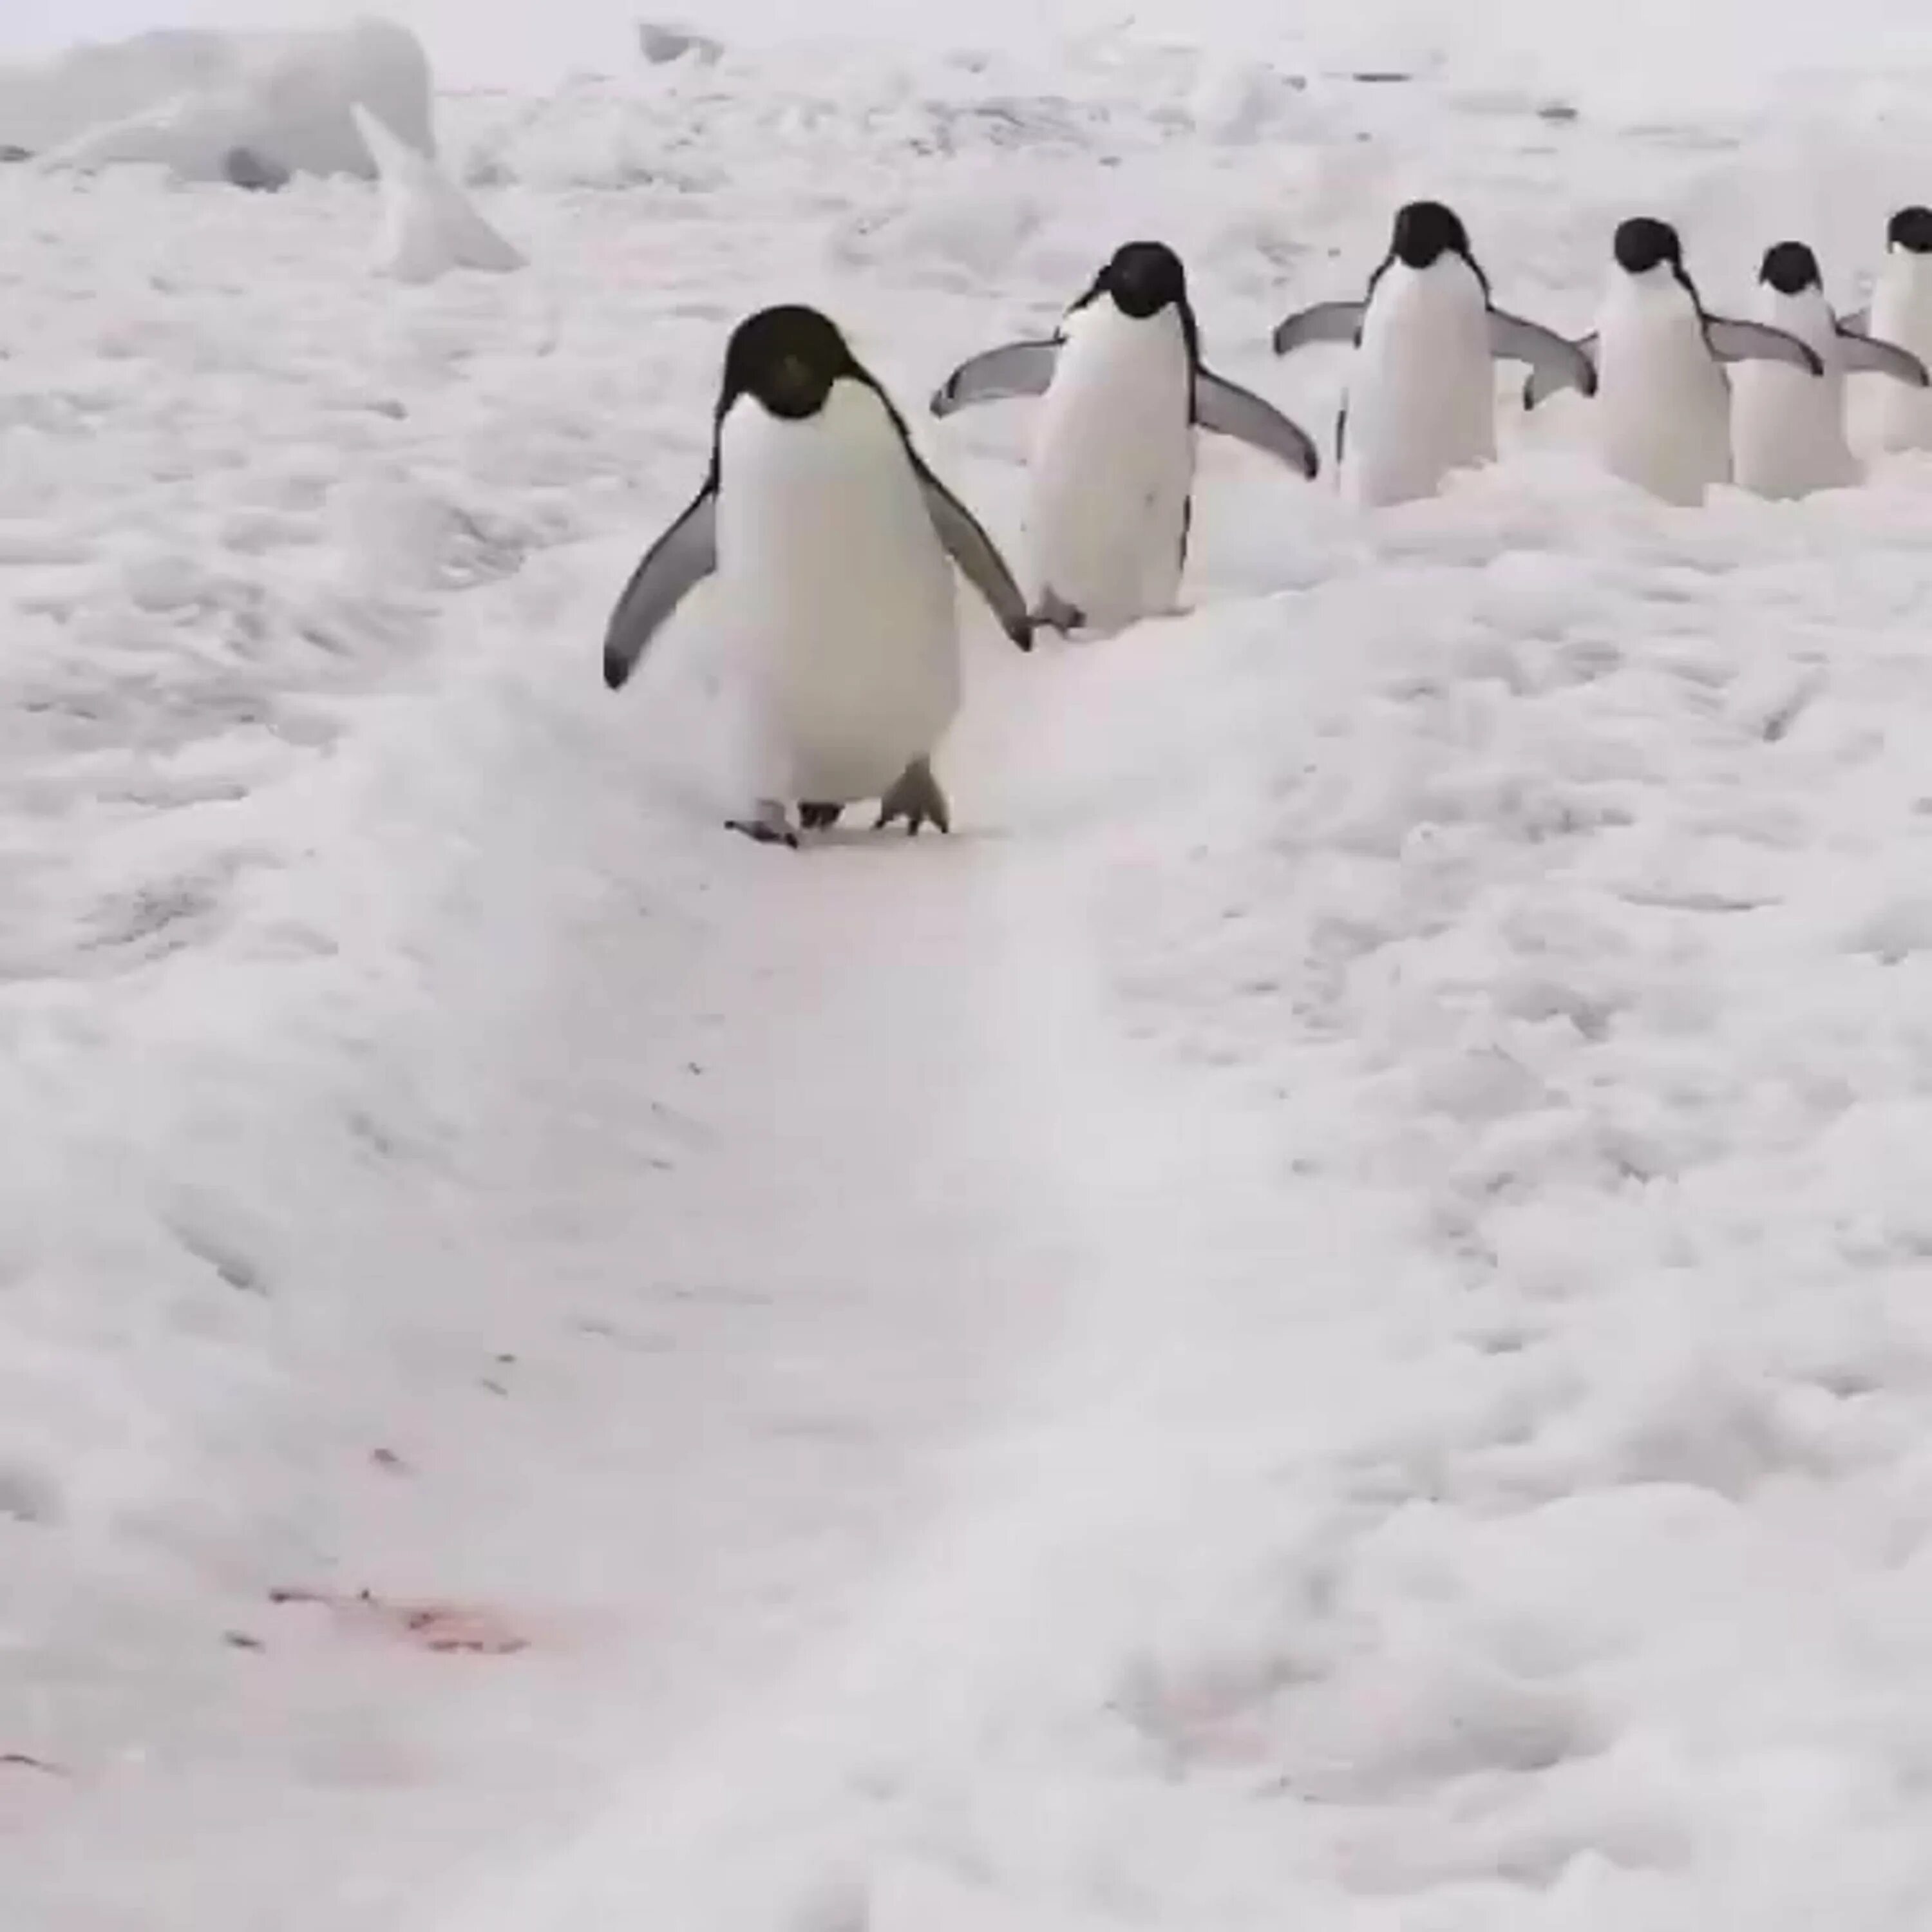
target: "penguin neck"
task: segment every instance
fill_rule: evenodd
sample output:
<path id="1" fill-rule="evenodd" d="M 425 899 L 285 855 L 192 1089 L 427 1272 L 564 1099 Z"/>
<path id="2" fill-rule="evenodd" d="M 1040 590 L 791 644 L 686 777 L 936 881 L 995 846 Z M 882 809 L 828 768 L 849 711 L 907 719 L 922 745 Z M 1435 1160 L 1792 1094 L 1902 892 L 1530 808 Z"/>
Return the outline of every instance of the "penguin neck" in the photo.
<path id="1" fill-rule="evenodd" d="M 1780 290 L 1768 283 L 1759 284 L 1754 308 L 1756 319 L 1798 337 L 1816 350 L 1828 346 L 1835 333 L 1835 319 L 1822 290 L 1814 286 L 1792 293 Z"/>
<path id="2" fill-rule="evenodd" d="M 1487 354 L 1486 298 L 1482 284 L 1469 263 L 1460 255 L 1445 253 L 1426 268 L 1417 269 L 1391 256 L 1378 274 L 1363 326 L 1362 346 L 1366 352 L 1382 352 L 1382 344 L 1398 340 L 1406 344 L 1426 342 L 1446 348 L 1463 338 L 1481 342 Z"/>
<path id="3" fill-rule="evenodd" d="M 1185 329 L 1178 308 L 1172 304 L 1147 317 L 1130 317 L 1104 296 L 1069 314 L 1062 328 L 1066 344 L 1060 358 L 1060 373 L 1066 382 L 1076 386 L 1087 381 L 1111 385 L 1125 379 L 1155 384 L 1164 370 L 1187 370 L 1189 354 Z"/>
<path id="4" fill-rule="evenodd" d="M 863 381 L 842 378 L 832 386 L 820 409 L 808 416 L 791 419 L 773 416 L 749 394 L 736 398 L 719 426 L 721 469 L 741 488 L 754 490 L 767 485 L 783 489 L 795 481 L 877 463 L 880 451 L 897 440 L 897 432 L 880 398 Z"/>
<path id="5" fill-rule="evenodd" d="M 1472 264 L 1460 254 L 1445 251 L 1426 268 L 1417 268 L 1390 256 L 1376 277 L 1372 301 L 1414 312 L 1452 313 L 1472 303 L 1486 307 L 1484 284 Z"/>
<path id="6" fill-rule="evenodd" d="M 1932 255 L 1894 246 L 1888 250 L 1884 268 L 1884 276 L 1902 286 L 1915 289 L 1932 286 Z"/>
<path id="7" fill-rule="evenodd" d="M 1619 272 L 1612 275 L 1604 304 L 1605 324 L 1612 326 L 1618 325 L 1650 333 L 1701 329 L 1702 322 L 1696 300 L 1669 264 L 1660 264 L 1639 274 Z"/>
<path id="8" fill-rule="evenodd" d="M 1894 246 L 1887 253 L 1874 291 L 1872 309 L 1874 332 L 1915 347 L 1932 338 L 1932 256 Z"/>

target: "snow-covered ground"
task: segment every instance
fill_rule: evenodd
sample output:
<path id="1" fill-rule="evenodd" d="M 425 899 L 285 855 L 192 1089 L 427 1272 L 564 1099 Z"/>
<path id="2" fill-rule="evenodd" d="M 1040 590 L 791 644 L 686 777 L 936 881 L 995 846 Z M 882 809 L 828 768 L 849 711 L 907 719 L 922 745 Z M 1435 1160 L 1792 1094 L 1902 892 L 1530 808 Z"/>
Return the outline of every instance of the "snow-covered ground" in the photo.
<path id="1" fill-rule="evenodd" d="M 369 274 L 374 188 L 299 180 L 280 194 L 0 169 L 0 1926 L 22 1932 L 1922 1932 L 1932 1913 L 1932 458 L 1890 460 L 1860 492 L 1669 510 L 1596 473 L 1574 406 L 1504 418 L 1505 460 L 1431 502 L 1360 518 L 1244 450 L 1207 446 L 1186 616 L 1022 658 L 973 610 L 969 708 L 947 763 L 958 832 L 773 853 L 722 833 L 725 722 L 700 601 L 621 698 L 597 676 L 601 623 L 638 549 L 693 486 L 724 331 L 764 300 L 823 300 L 907 404 L 936 464 L 1013 542 L 1026 406 L 928 423 L 920 400 L 958 356 L 1050 316 L 1118 239 L 1161 234 L 1188 258 L 1211 358 L 1329 437 L 1340 358 L 1266 354 L 1282 313 L 1359 285 L 1405 195 L 1455 202 L 1505 304 L 1580 332 L 1615 219 L 1671 214 L 1713 304 L 1736 308 L 1767 242 L 1810 238 L 1848 301 L 1898 200 L 1932 197 L 1924 28 L 1871 0 L 1780 38 L 1706 8 L 1706 58 L 1634 89 L 1598 25 L 1539 44 L 1521 8 L 1398 82 L 1348 79 L 1370 34 L 1354 9 L 1309 16 L 1278 64 L 1117 32 L 992 53 L 731 50 L 720 64 L 442 101 L 448 165 L 530 266 L 401 288 Z M 1426 52 L 1420 8 L 1374 16 L 1390 44 Z"/>

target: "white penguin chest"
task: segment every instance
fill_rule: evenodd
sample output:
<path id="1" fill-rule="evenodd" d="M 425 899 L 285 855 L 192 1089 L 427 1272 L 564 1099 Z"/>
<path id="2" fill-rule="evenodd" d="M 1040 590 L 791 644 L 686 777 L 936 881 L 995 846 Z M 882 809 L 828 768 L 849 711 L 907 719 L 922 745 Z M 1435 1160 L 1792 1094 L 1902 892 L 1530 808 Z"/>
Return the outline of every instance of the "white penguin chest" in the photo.
<path id="1" fill-rule="evenodd" d="M 1874 296 L 1870 310 L 1870 333 L 1925 358 L 1932 356 L 1932 262 L 1917 256 L 1896 254 L 1888 261 Z M 1893 451 L 1932 446 L 1932 394 L 1890 380 L 1874 386 L 1880 443 Z"/>
<path id="2" fill-rule="evenodd" d="M 1748 360 L 1731 370 L 1732 393 L 1730 424 L 1736 480 L 1744 488 L 1768 496 L 1790 496 L 1853 481 L 1857 472 L 1844 429 L 1844 378 L 1834 320 L 1821 293 L 1796 298 L 1768 297 L 1759 303 L 1759 319 L 1796 336 L 1816 352 L 1826 371 L 1821 378 L 1780 362 Z"/>
<path id="3" fill-rule="evenodd" d="M 1888 262 L 1874 292 L 1870 309 L 1870 333 L 1924 356 L 1932 351 L 1932 264 L 1913 257 Z"/>
<path id="4" fill-rule="evenodd" d="M 885 410 L 862 384 L 838 382 L 818 416 L 795 422 L 774 418 L 751 400 L 742 400 L 728 415 L 721 433 L 718 541 L 720 573 L 751 602 L 782 606 L 800 622 L 857 620 L 866 628 L 864 614 L 892 605 L 896 617 L 929 601 L 934 584 L 945 583 L 946 567 L 914 467 Z"/>
<path id="5" fill-rule="evenodd" d="M 1342 463 L 1358 497 L 1384 502 L 1432 492 L 1450 469 L 1485 460 L 1494 454 L 1494 375 L 1489 342 L 1486 298 L 1472 271 L 1460 257 L 1445 257 L 1420 272 L 1396 262 L 1384 271 L 1370 302 L 1350 378 Z"/>
<path id="6" fill-rule="evenodd" d="M 885 409 L 863 385 L 842 381 L 817 416 L 796 423 L 776 420 L 748 399 L 733 409 L 721 430 L 717 536 L 719 575 L 745 667 L 764 761 L 778 795 L 832 799 L 875 796 L 910 760 L 928 749 L 956 712 L 960 692 L 956 608 L 950 565 L 932 525 L 919 477 Z"/>
<path id="7" fill-rule="evenodd" d="M 1195 456 L 1187 349 L 1178 316 L 1170 310 L 1141 321 L 1124 316 L 1108 306 L 1071 317 L 1052 383 L 1042 401 L 1034 441 L 1029 532 L 1037 574 L 1058 593 L 1096 614 L 1117 603 L 1124 610 L 1138 602 L 1141 574 L 1150 553 L 1173 552 L 1177 573 L 1180 520 L 1193 479 Z"/>
<path id="8" fill-rule="evenodd" d="M 1594 408 L 1600 445 L 1611 471 L 1672 501 L 1698 502 L 1708 485 L 1729 479 L 1730 392 L 1724 373 L 1708 350 L 1700 316 L 1688 295 L 1675 291 L 1668 297 L 1611 301 L 1599 330 L 1599 388 Z"/>

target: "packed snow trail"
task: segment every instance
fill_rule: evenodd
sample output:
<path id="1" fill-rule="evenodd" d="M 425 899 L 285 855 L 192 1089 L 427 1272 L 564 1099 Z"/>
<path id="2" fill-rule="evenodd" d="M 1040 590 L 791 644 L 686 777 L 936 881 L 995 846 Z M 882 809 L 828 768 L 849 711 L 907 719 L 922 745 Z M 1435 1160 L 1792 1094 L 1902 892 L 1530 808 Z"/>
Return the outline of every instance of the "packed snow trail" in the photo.
<path id="1" fill-rule="evenodd" d="M 385 1466 L 318 1489 L 284 1584 L 446 1604 L 529 1645 L 511 1655 L 436 1660 L 352 1611 L 246 1600 L 247 1564 L 225 1610 L 252 1647 L 222 1654 L 219 1629 L 125 1630 L 126 1682 L 41 1690 L 28 1746 L 66 1760 L 80 1786 L 29 1791 L 34 1839 L 0 1840 L 8 1905 L 50 1926 L 86 1909 L 160 1932 L 222 1922 L 290 1931 L 384 1925 L 413 1890 L 483 1844 L 582 1810 L 600 1779 L 665 1749 L 693 1722 L 757 1700 L 755 1685 L 847 1601 L 894 1546 L 946 1508 L 949 1445 L 996 1424 L 1006 1390 L 1056 1337 L 1069 1273 L 1064 1202 L 1087 1150 L 1040 1096 L 1057 1036 L 1034 989 L 1053 977 L 1054 929 L 1017 914 L 1011 880 L 1021 858 L 991 782 L 961 766 L 952 838 L 849 836 L 802 855 L 752 848 L 676 786 L 677 705 L 645 688 L 621 712 L 591 676 L 596 594 L 623 562 L 612 548 L 536 565 L 493 599 L 472 683 L 421 722 L 460 736 L 470 705 L 486 766 L 463 779 L 476 917 L 430 939 L 430 976 L 444 998 L 435 1053 L 461 1095 L 464 1130 L 416 1172 L 436 1207 L 369 1278 L 374 1294 L 415 1268 L 392 1384 L 343 1390 L 326 1418 L 328 1437 L 380 1450 Z M 184 1666 L 201 1679 L 194 1725 L 142 1710 Z M 1030 667 L 995 636 L 975 676 L 1025 684 Z M 205 1833 L 215 1817 L 248 1859 L 210 1859 Z M 315 1337 L 307 1358 L 319 1372 L 338 1343 Z"/>
<path id="2" fill-rule="evenodd" d="M 994 867 L 934 852 L 920 897 L 933 931 L 956 930 L 983 966 L 1000 1034 L 956 1092 L 991 1133 L 1030 1151 L 1038 1203 L 1009 1193 L 994 1216 L 1043 1230 L 1056 1318 L 1030 1361 L 1010 1374 L 1007 1400 L 955 1460 L 948 1509 L 923 1526 L 756 1696 L 734 1700 L 668 1757 L 652 1754 L 608 1801 L 547 1849 L 467 1877 L 410 1925 L 428 1932 L 616 1932 L 645 1912 L 712 1932 L 869 1924 L 868 1805 L 922 1782 L 921 1750 L 1011 1720 L 986 1699 L 1006 1665 L 1046 1638 L 1058 1670 L 1080 1668 L 1062 1640 L 1101 1660 L 1112 1618 L 1126 1630 L 1184 1603 L 1209 1614 L 1228 1579 L 1197 1576 L 1168 1529 L 1204 1504 L 1198 1460 L 1171 1452 L 1174 1414 L 1228 1382 L 1231 1345 L 1277 1369 L 1292 1336 L 1325 1328 L 1338 1240 L 1350 1264 L 1386 1244 L 1334 1220 L 1332 1201 L 1282 1186 L 1247 1110 L 1202 1107 L 1120 1029 L 1109 960 L 1090 917 L 1096 878 L 1124 885 L 1136 840 L 1174 803 L 1246 793 L 1240 762 L 1223 771 L 1217 736 L 1196 728 L 1221 711 L 1190 658 L 1263 666 L 1276 699 L 1325 710 L 1361 686 L 1369 668 L 1346 650 L 1293 646 L 1296 598 L 1218 611 L 1211 630 L 1188 620 L 1149 625 L 1101 647 L 1053 647 L 1006 678 L 992 730 L 1005 748 L 1003 816 L 1024 813 L 1028 837 L 1006 836 Z M 1304 1290 L 1284 1295 L 1277 1268 L 1287 1252 L 1306 1268 Z M 799 874 L 821 908 L 830 881 L 808 876 L 820 854 Z"/>

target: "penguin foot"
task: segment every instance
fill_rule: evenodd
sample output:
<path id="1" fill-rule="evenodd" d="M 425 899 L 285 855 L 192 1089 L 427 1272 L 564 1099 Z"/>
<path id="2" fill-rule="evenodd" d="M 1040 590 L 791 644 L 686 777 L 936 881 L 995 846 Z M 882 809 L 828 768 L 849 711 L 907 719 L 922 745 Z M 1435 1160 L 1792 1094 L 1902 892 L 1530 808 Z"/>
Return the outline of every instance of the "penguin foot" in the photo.
<path id="1" fill-rule="evenodd" d="M 784 806 L 775 801 L 760 800 L 753 814 L 748 818 L 726 820 L 726 828 L 762 844 L 781 844 L 796 850 L 799 844 L 798 837 L 790 825 Z"/>
<path id="2" fill-rule="evenodd" d="M 1066 601 L 1050 588 L 1044 590 L 1031 615 L 1031 621 L 1035 626 L 1052 628 L 1067 635 L 1085 626 L 1085 614 Z"/>
<path id="3" fill-rule="evenodd" d="M 799 813 L 801 829 L 808 831 L 828 830 L 837 825 L 844 808 L 841 803 L 805 803 L 800 805 Z"/>
<path id="4" fill-rule="evenodd" d="M 943 833 L 950 832 L 949 805 L 932 770 L 928 760 L 922 757 L 913 760 L 882 799 L 880 814 L 874 829 L 880 830 L 902 817 L 906 820 L 908 836 L 915 836 L 926 823 L 932 823 Z"/>

